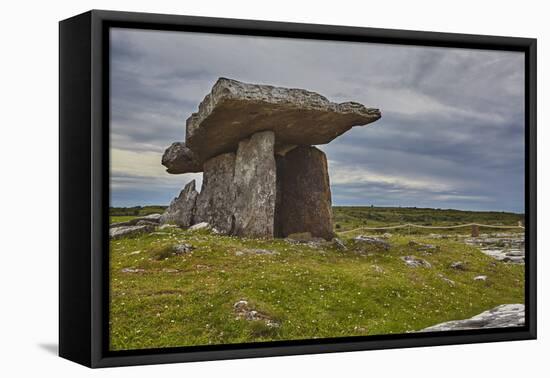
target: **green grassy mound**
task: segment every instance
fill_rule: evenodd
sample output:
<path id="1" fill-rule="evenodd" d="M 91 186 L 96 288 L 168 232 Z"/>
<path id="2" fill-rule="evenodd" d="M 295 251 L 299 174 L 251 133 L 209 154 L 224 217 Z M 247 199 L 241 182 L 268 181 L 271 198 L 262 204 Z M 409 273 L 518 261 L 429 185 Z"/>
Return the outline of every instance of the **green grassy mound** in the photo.
<path id="1" fill-rule="evenodd" d="M 431 239 L 424 235 L 393 235 L 387 239 L 391 246 L 389 250 L 354 247 L 349 234 L 342 238 L 349 247 L 344 252 L 331 244 L 321 245 L 293 244 L 283 240 L 257 240 L 215 235 L 205 231 L 191 232 L 172 227 L 152 233 L 113 241 L 111 247 L 110 345 L 112 350 L 119 350 L 184 346 L 400 333 L 415 331 L 444 321 L 467 318 L 500 304 L 524 302 L 524 266 L 499 262 L 453 238 Z M 249 321 L 235 310 L 234 304 L 241 300 L 248 301 L 248 307 L 261 314 Z M 431 268 L 407 266 L 401 257 L 412 255 L 431 263 Z M 174 254 L 172 246 L 180 243 L 190 244 L 195 248 L 186 254 Z M 427 250 L 408 244 L 410 240 L 431 244 L 440 248 Z M 467 270 L 454 269 L 449 266 L 455 261 L 462 261 Z M 473 281 L 477 275 L 487 275 L 487 281 Z M 272 253 L 248 253 L 255 249 L 262 249 Z"/>

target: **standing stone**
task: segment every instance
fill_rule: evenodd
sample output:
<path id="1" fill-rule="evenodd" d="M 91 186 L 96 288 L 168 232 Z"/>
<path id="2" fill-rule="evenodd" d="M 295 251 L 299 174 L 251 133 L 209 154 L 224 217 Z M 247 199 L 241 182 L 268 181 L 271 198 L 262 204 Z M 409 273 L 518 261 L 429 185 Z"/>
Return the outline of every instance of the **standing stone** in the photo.
<path id="1" fill-rule="evenodd" d="M 276 168 L 274 152 L 275 134 L 271 131 L 254 133 L 251 138 L 242 140 L 239 144 L 236 156 L 234 177 L 233 181 L 235 193 L 235 222 L 232 234 L 247 237 L 260 237 L 271 238 L 274 234 L 274 223 L 276 188 Z"/>
<path id="2" fill-rule="evenodd" d="M 288 152 L 279 162 L 277 174 L 281 193 L 276 211 L 277 226 L 278 236 L 284 237 L 294 233 L 309 232 L 315 237 L 319 237 L 329 240 L 334 237 L 332 218 L 331 196 L 327 163 L 325 154 L 317 148 L 309 146 L 300 146 Z"/>
<path id="3" fill-rule="evenodd" d="M 195 188 L 195 180 L 190 181 L 180 193 L 178 197 L 173 200 L 170 205 L 162 215 L 159 222 L 163 224 L 168 223 L 175 224 L 181 227 L 185 227 L 186 228 L 194 224 L 194 217 L 197 197 L 199 195 Z"/>
<path id="4" fill-rule="evenodd" d="M 281 177 L 281 173 L 284 168 L 284 155 L 276 154 L 275 157 L 277 178 L 276 181 L 276 194 L 275 203 L 274 226 L 274 236 L 279 237 L 285 237 L 289 235 L 283 235 L 281 215 L 282 214 L 281 209 L 283 201 L 282 197 L 283 189 Z"/>
<path id="5" fill-rule="evenodd" d="M 217 156 L 206 161 L 203 166 L 204 171 L 201 191 L 197 199 L 194 223 L 206 222 L 221 232 L 229 234 L 233 232 L 235 220 L 234 215 L 234 208 L 235 194 L 233 182 L 235 166 L 235 153 L 226 153 Z"/>

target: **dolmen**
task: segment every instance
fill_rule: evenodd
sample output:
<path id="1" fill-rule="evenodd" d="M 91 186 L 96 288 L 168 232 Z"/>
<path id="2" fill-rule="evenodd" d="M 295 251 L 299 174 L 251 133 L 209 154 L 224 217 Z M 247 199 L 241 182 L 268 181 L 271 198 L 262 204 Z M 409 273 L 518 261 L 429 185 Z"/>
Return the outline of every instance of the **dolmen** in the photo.
<path id="1" fill-rule="evenodd" d="M 312 236 L 330 240 L 334 236 L 330 185 L 326 155 L 313 145 L 326 144 L 353 127 L 370 124 L 381 117 L 380 111 L 355 102 L 334 103 L 319 94 L 305 90 L 244 83 L 221 77 L 200 104 L 198 111 L 187 118 L 185 142 L 174 142 L 162 155 L 162 163 L 170 174 L 204 172 L 200 194 L 196 189 L 194 180 L 187 184 L 161 217 L 161 223 L 173 223 L 185 228 L 204 221 L 222 233 L 244 237 L 259 238 L 285 237 L 295 233 L 309 232 Z"/>

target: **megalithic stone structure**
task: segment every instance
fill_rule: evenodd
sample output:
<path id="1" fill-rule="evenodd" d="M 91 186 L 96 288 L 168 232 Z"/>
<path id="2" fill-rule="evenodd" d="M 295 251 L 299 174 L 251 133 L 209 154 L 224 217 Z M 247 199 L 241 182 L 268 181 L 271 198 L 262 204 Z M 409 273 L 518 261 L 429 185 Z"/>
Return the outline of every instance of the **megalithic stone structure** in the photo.
<path id="1" fill-rule="evenodd" d="M 185 142 L 174 142 L 163 154 L 162 163 L 170 174 L 203 172 L 203 182 L 200 194 L 194 195 L 194 183 L 183 190 L 179 197 L 173 200 L 161 220 L 185 226 L 206 221 L 220 231 L 232 235 L 263 238 L 284 237 L 297 232 L 309 232 L 314 236 L 330 239 L 333 235 L 330 185 L 326 155 L 314 146 L 328 143 L 353 127 L 372 123 L 381 117 L 380 111 L 355 102 L 335 103 L 316 93 L 304 90 L 243 83 L 235 80 L 220 78 L 199 106 L 199 110 L 187 119 Z"/>

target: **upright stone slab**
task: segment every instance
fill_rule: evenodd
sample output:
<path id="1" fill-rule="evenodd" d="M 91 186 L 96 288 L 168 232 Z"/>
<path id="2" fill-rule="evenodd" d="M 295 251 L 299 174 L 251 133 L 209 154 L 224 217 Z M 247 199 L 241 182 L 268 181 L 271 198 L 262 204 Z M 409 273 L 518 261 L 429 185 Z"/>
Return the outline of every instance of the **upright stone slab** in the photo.
<path id="1" fill-rule="evenodd" d="M 278 198 L 275 218 L 277 222 L 277 236 L 285 237 L 294 233 L 310 232 L 314 237 L 321 237 L 328 240 L 332 239 L 334 235 L 333 230 L 331 196 L 326 155 L 316 147 L 306 146 L 300 146 L 286 153 L 284 157 L 278 158 L 277 175 L 280 191 Z"/>
<path id="2" fill-rule="evenodd" d="M 271 131 L 254 133 L 251 138 L 242 140 L 239 144 L 236 156 L 234 179 L 235 201 L 235 225 L 232 233 L 237 236 L 270 238 L 274 236 L 274 223 L 276 188 L 276 169 L 274 152 L 275 134 Z"/>
<path id="3" fill-rule="evenodd" d="M 206 161 L 203 166 L 204 170 L 202 188 L 197 200 L 194 223 L 207 222 L 212 226 L 224 233 L 231 234 L 234 228 L 234 208 L 235 194 L 233 182 L 235 166 L 235 153 L 226 153 L 217 156 Z"/>
<path id="4" fill-rule="evenodd" d="M 279 237 L 283 236 L 282 223 L 281 219 L 282 195 L 282 190 L 283 188 L 281 178 L 281 174 L 284 167 L 284 155 L 280 154 L 276 154 L 275 157 L 277 178 L 276 181 L 276 194 L 275 203 L 274 226 L 274 236 Z"/>
<path id="5" fill-rule="evenodd" d="M 170 223 L 178 225 L 178 226 L 187 228 L 194 224 L 194 218 L 196 201 L 199 194 L 195 189 L 195 180 L 190 181 L 180 193 L 178 197 L 174 199 L 166 210 L 162 215 L 160 219 L 160 223 Z"/>

